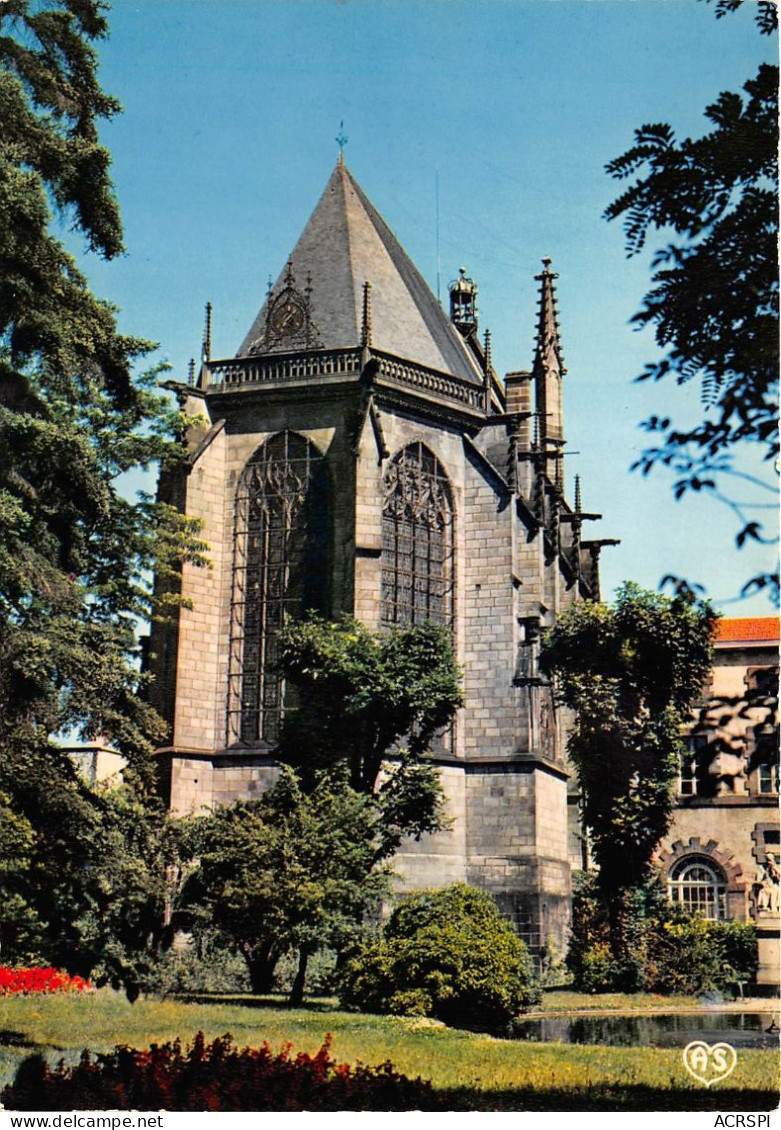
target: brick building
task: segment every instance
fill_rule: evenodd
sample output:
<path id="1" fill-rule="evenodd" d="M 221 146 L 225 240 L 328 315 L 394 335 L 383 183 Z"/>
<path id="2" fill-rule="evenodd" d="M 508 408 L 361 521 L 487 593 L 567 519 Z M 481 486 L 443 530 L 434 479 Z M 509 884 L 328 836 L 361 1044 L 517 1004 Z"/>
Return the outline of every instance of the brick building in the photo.
<path id="1" fill-rule="evenodd" d="M 212 359 L 208 319 L 200 373 L 175 388 L 193 422 L 188 466 L 162 479 L 162 495 L 202 522 L 213 568 L 184 567 L 180 589 L 194 604 L 152 639 L 151 662 L 158 689 L 158 705 L 171 724 L 171 745 L 162 751 L 172 809 L 183 812 L 256 794 L 274 778 L 273 748 L 284 706 L 284 688 L 274 670 L 275 638 L 283 616 L 312 606 L 332 615 L 351 612 L 373 630 L 431 619 L 450 627 L 465 675 L 466 705 L 436 754 L 453 822 L 451 831 L 406 846 L 395 862 L 405 886 L 467 881 L 491 890 L 535 952 L 550 938 L 562 945 L 569 911 L 571 845 L 562 723 L 536 667 L 539 634 L 571 602 L 598 595 L 599 541 L 585 541 L 579 496 L 570 505 L 564 494 L 563 362 L 550 260 L 538 276 L 540 300 L 533 368 L 499 378 L 491 362 L 490 335 L 478 336 L 475 283 L 463 272 L 451 286 L 448 318 L 391 231 L 340 159 L 298 243 L 234 357 Z"/>
<path id="2" fill-rule="evenodd" d="M 779 892 L 778 699 L 779 618 L 722 619 L 718 626 L 712 677 L 686 735 L 687 751 L 682 763 L 673 823 L 658 852 L 671 898 L 711 919 L 754 920 L 760 933 L 760 984 L 779 985 Z"/>

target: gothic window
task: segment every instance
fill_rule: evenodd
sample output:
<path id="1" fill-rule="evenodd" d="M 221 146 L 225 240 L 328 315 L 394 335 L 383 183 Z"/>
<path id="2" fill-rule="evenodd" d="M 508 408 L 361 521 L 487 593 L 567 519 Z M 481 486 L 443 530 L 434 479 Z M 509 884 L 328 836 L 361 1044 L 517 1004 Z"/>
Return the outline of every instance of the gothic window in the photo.
<path id="1" fill-rule="evenodd" d="M 388 626 L 415 625 L 429 621 L 452 628 L 454 615 L 454 527 L 452 493 L 446 476 L 437 458 L 419 441 L 403 449 L 391 462 L 383 482 L 381 614 L 383 624 Z"/>
<path id="2" fill-rule="evenodd" d="M 236 497 L 228 717 L 228 744 L 265 742 L 272 745 L 278 737 L 284 702 L 283 680 L 277 670 L 278 634 L 286 615 L 299 615 L 307 608 L 325 609 L 329 551 L 329 495 L 324 458 L 308 440 L 287 430 L 264 443 L 248 462 L 241 476 Z"/>
<path id="3" fill-rule="evenodd" d="M 670 872 L 668 886 L 670 898 L 673 902 L 681 905 L 690 912 L 700 914 L 703 918 L 714 920 L 726 918 L 726 879 L 720 868 L 710 860 L 700 856 L 687 856 L 677 862 Z"/>

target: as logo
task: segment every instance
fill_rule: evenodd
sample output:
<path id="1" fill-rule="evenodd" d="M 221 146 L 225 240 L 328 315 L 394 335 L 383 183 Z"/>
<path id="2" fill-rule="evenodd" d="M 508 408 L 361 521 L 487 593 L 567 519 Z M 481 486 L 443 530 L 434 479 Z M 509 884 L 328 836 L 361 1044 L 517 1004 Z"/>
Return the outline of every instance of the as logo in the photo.
<path id="1" fill-rule="evenodd" d="M 737 1053 L 731 1045 L 723 1042 L 710 1046 L 703 1041 L 693 1041 L 683 1049 L 683 1062 L 688 1072 L 696 1079 L 707 1087 L 729 1076 L 737 1064 Z"/>

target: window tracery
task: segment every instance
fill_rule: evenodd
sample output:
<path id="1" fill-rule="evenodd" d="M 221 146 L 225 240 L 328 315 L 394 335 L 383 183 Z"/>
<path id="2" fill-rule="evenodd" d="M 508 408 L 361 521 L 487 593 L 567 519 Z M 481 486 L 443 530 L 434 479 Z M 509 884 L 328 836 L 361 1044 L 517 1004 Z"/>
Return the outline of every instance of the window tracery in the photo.
<path id="1" fill-rule="evenodd" d="M 307 439 L 287 430 L 271 438 L 258 449 L 244 469 L 237 489 L 235 517 L 228 716 L 228 744 L 274 743 L 278 737 L 284 702 L 283 680 L 277 669 L 279 632 L 287 615 L 300 615 L 306 608 L 324 608 L 329 555 L 327 478 L 323 456 Z"/>
<path id="2" fill-rule="evenodd" d="M 382 623 L 387 626 L 416 625 L 429 621 L 452 628 L 454 615 L 454 519 L 452 494 L 447 477 L 435 456 L 421 442 L 406 446 L 391 462 L 383 480 L 381 615 Z"/>

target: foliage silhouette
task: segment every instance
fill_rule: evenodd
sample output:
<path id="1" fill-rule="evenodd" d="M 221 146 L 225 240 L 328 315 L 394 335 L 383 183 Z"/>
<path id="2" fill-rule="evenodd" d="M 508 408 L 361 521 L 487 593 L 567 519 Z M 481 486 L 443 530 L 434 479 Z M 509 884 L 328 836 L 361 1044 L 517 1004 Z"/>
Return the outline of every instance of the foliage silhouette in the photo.
<path id="1" fill-rule="evenodd" d="M 704 414 L 693 426 L 677 428 L 668 414 L 653 415 L 642 424 L 654 442 L 633 466 L 646 474 L 659 464 L 675 472 L 674 497 L 704 492 L 726 504 L 738 520 L 737 547 L 752 541 L 770 544 L 778 540 L 764 528 L 761 511 L 775 511 L 774 463 L 778 453 L 778 175 L 777 66 L 762 64 L 740 93 L 724 92 L 704 111 L 710 127 L 701 137 L 678 139 L 669 123 L 650 123 L 635 131 L 635 144 L 606 167 L 612 178 L 633 181 L 605 211 L 607 220 L 623 219 L 627 254 L 633 256 L 643 250 L 652 231 L 674 233 L 673 241 L 655 251 L 651 263 L 652 285 L 633 321 L 638 328 L 652 326 L 663 357 L 648 364 L 638 380 L 673 378 L 678 384 L 699 381 Z M 778 573 L 765 572 L 752 578 L 743 587 L 744 594 L 763 589 L 778 602 Z M 777 28 L 776 5 L 759 2 L 755 14 L 760 33 L 769 34 Z M 767 479 L 737 458 L 758 451 L 766 463 Z M 741 0 L 716 0 L 717 19 L 741 7 Z"/>

